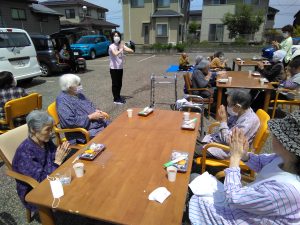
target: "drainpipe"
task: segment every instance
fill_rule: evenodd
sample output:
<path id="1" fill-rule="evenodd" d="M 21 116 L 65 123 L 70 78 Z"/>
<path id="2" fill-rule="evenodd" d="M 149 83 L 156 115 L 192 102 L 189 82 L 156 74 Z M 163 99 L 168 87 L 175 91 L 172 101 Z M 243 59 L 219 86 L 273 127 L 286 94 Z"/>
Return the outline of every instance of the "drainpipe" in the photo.
<path id="1" fill-rule="evenodd" d="M 131 7 L 131 3 L 129 0 L 129 10 L 128 8 L 129 14 L 129 40 L 131 40 L 131 9 L 130 11 Z"/>

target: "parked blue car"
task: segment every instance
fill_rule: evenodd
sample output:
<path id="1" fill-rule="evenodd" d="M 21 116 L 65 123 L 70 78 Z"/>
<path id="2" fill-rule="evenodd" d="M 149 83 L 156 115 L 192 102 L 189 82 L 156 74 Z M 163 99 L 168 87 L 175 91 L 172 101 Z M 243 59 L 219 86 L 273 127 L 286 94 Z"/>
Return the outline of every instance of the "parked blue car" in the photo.
<path id="1" fill-rule="evenodd" d="M 86 58 L 96 59 L 96 56 L 104 55 L 108 54 L 108 50 L 110 43 L 110 41 L 103 35 L 88 35 L 86 36 L 82 36 L 76 43 L 71 45 L 71 49 L 73 50 L 74 54 L 74 55 L 78 54 Z"/>

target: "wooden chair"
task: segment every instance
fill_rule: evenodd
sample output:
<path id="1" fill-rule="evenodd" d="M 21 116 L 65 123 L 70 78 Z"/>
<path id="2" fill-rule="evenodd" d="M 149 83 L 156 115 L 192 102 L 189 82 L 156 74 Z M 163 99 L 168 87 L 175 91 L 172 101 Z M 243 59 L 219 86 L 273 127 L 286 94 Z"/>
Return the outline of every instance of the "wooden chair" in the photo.
<path id="1" fill-rule="evenodd" d="M 88 131 L 86 129 L 82 128 L 60 128 L 59 121 L 59 119 L 56 108 L 56 102 L 54 102 L 49 105 L 47 110 L 49 115 L 53 118 L 54 122 L 54 125 L 53 130 L 54 130 L 57 141 L 57 145 L 61 145 L 66 139 L 65 137 L 60 134 L 62 134 L 74 132 L 78 132 L 82 133 L 85 137 L 87 143 L 90 139 L 90 136 Z M 79 144 L 75 145 L 78 147 L 82 147 L 86 144 Z M 75 147 L 75 148 L 77 147 L 73 146 L 71 147 Z"/>
<path id="2" fill-rule="evenodd" d="M 34 188 L 40 183 L 34 179 L 28 176 L 19 173 L 12 170 L 12 161 L 14 157 L 16 151 L 18 147 L 28 136 L 28 128 L 26 124 L 25 124 L 9 131 L 1 135 L 0 136 L 0 156 L 3 160 L 5 164 L 7 167 L 6 174 L 11 177 L 15 179 L 23 182 L 29 185 L 33 188 Z M 26 208 L 26 210 L 27 222 L 30 223 L 32 219 L 31 216 L 31 212 L 30 210 Z"/>
<path id="3" fill-rule="evenodd" d="M 213 96 L 213 91 L 209 88 L 192 88 L 192 84 L 191 80 L 190 73 L 187 73 L 183 74 L 184 79 L 186 88 L 188 93 L 188 94 L 193 95 L 193 91 L 208 91 L 212 94 L 210 95 Z M 208 115 L 210 115 L 211 104 L 213 103 L 213 97 L 209 97 L 211 98 L 203 98 L 202 102 L 208 105 Z M 197 102 L 197 99 L 192 100 L 195 102 Z"/>
<path id="4" fill-rule="evenodd" d="M 282 88 L 278 88 L 276 92 L 276 94 L 275 99 L 270 101 L 270 103 L 273 103 L 273 109 L 271 118 L 273 118 L 275 117 L 275 113 L 278 106 L 278 105 L 282 105 L 283 109 L 287 104 L 289 107 L 289 112 L 291 113 L 293 109 L 293 106 L 298 106 L 298 109 L 300 109 L 300 99 L 299 97 L 295 99 L 291 100 L 284 100 L 278 99 L 280 94 L 283 92 L 287 92 L 296 95 L 296 96 L 300 94 L 295 90 L 286 89 Z"/>
<path id="5" fill-rule="evenodd" d="M 256 113 L 260 121 L 260 126 L 257 132 L 253 141 L 252 146 L 253 150 L 248 150 L 256 154 L 260 153 L 269 135 L 268 124 L 267 124 L 270 119 L 270 117 L 264 110 L 260 109 L 256 112 Z M 195 163 L 197 164 L 201 164 L 201 173 L 204 173 L 206 170 L 206 166 L 224 167 L 229 166 L 229 159 L 224 160 L 218 159 L 207 159 L 206 157 L 206 153 L 209 147 L 217 147 L 226 151 L 230 151 L 230 150 L 229 146 L 217 143 L 210 143 L 205 145 L 202 151 L 203 155 L 202 157 L 199 157 L 195 159 Z M 249 176 L 253 178 L 255 175 L 254 171 L 250 170 L 250 169 L 245 163 L 241 162 L 240 163 L 240 168 L 244 171 L 250 172 Z M 211 133 L 212 129 L 212 127 L 218 125 L 218 123 L 214 123 L 209 129 L 208 132 Z"/>
<path id="6" fill-rule="evenodd" d="M 40 94 L 36 93 L 32 93 L 24 97 L 13 99 L 7 102 L 6 103 L 4 107 L 5 117 L 4 119 L 0 120 L 0 124 L 8 126 L 9 130 L 15 128 L 14 123 L 14 119 L 18 117 L 27 115 L 28 114 L 33 110 L 42 108 L 42 97 Z M 7 132 L 7 130 L 1 130 L 0 134 L 3 133 Z"/>

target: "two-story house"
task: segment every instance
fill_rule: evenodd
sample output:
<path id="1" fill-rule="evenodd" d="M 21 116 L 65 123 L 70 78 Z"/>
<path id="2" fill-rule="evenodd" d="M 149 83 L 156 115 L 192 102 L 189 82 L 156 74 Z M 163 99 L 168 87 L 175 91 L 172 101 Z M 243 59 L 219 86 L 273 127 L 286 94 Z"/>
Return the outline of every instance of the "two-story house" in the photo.
<path id="1" fill-rule="evenodd" d="M 59 17 L 63 15 L 43 5 L 38 4 L 38 1 L 34 0 L 0 0 L 0 27 L 7 27 L 25 29 L 28 33 L 43 34 L 51 34 L 59 31 L 60 25 Z"/>
<path id="2" fill-rule="evenodd" d="M 201 32 L 200 41 L 221 42 L 231 42 L 235 40 L 229 38 L 229 32 L 223 24 L 222 19 L 227 12 L 234 14 L 237 8 L 237 3 L 249 4 L 253 6 L 253 10 L 256 11 L 262 10 L 265 16 L 264 22 L 261 26 L 258 32 L 254 34 L 249 34 L 248 39 L 252 41 L 258 42 L 262 41 L 263 37 L 263 33 L 266 24 L 269 5 L 269 0 L 203 0 L 202 15 Z"/>
<path id="3" fill-rule="evenodd" d="M 184 41 L 186 37 L 187 24 L 188 18 L 188 13 L 190 6 L 190 0 L 122 0 L 123 8 L 124 36 L 124 41 L 133 40 L 137 44 L 148 44 L 161 43 L 166 44 L 171 43 L 175 44 Z"/>
<path id="4" fill-rule="evenodd" d="M 78 27 L 83 28 L 93 33 L 99 33 L 101 34 L 110 33 L 112 29 L 116 29 L 119 25 L 106 21 L 106 12 L 108 12 L 108 9 L 102 7 L 83 0 L 49 0 L 40 3 L 64 15 L 60 19 L 61 24 L 61 28 L 73 28 Z"/>

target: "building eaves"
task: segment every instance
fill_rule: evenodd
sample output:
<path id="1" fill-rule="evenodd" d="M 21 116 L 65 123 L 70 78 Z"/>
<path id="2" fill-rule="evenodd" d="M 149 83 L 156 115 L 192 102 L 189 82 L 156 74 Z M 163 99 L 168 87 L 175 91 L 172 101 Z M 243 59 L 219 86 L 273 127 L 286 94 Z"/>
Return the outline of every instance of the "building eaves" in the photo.
<path id="1" fill-rule="evenodd" d="M 39 3 L 48 6 L 53 6 L 74 5 L 86 6 L 92 8 L 101 9 L 103 11 L 108 12 L 108 9 L 105 8 L 83 0 L 46 0 L 48 1 L 41 2 Z"/>
<path id="2" fill-rule="evenodd" d="M 202 14 L 202 10 L 190 10 L 189 13 L 190 16 L 201 16 Z"/>
<path id="3" fill-rule="evenodd" d="M 73 23 L 69 21 L 61 21 L 61 25 L 62 27 L 71 26 L 85 26 L 92 25 L 104 27 L 111 28 L 119 27 L 119 25 L 103 20 L 99 20 L 91 18 L 85 18 L 84 21 L 82 21 L 78 23 Z"/>
<path id="4" fill-rule="evenodd" d="M 63 16 L 64 15 L 60 13 L 43 5 L 39 4 L 36 4 L 34 3 L 30 5 L 29 6 L 33 12 L 43 14 L 55 15 L 59 16 Z"/>
<path id="5" fill-rule="evenodd" d="M 153 18 L 162 17 L 181 17 L 184 16 L 179 13 L 175 11 L 171 10 L 158 10 L 154 12 L 152 16 Z"/>

